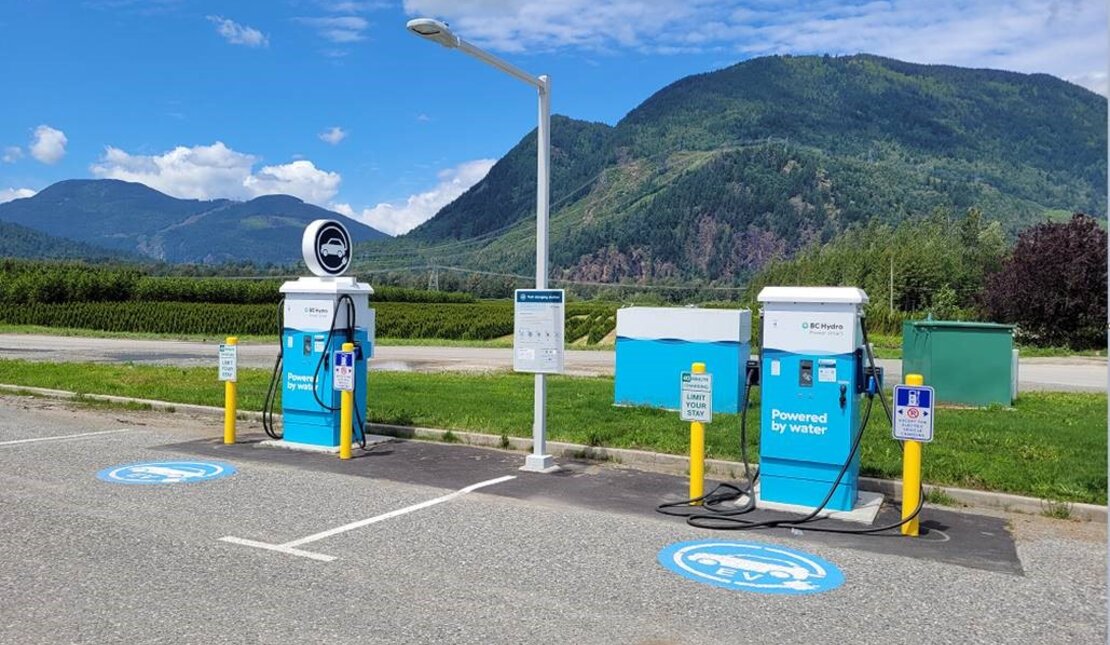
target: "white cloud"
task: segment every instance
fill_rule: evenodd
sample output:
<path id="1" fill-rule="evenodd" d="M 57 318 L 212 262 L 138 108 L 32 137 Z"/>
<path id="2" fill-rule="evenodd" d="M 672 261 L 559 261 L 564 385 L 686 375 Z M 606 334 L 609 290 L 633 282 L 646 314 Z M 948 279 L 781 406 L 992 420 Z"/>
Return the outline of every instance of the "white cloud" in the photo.
<path id="1" fill-rule="evenodd" d="M 1108 79 L 1107 72 L 1103 71 L 1091 71 L 1089 72 L 1076 74 L 1069 77 L 1065 77 L 1066 80 L 1085 87 L 1103 95 L 1110 95 L 1110 84 L 1108 84 Z"/>
<path id="2" fill-rule="evenodd" d="M 449 204 L 486 176 L 496 161 L 492 159 L 481 159 L 462 163 L 455 167 L 441 171 L 438 175 L 438 183 L 432 188 L 426 191 L 395 202 L 382 203 L 357 213 L 348 203 L 334 203 L 329 206 L 337 212 L 359 220 L 377 229 L 392 235 L 399 235 L 407 232 L 429 219 L 445 206 Z"/>
<path id="3" fill-rule="evenodd" d="M 8 188 L 0 190 L 0 204 L 6 203 L 18 199 L 30 197 L 36 194 L 36 191 L 30 189 L 22 188 L 17 189 L 13 188 Z"/>
<path id="4" fill-rule="evenodd" d="M 268 37 L 258 29 L 241 24 L 221 16 L 209 15 L 206 19 L 216 24 L 216 32 L 230 44 L 241 45 L 249 47 L 265 47 L 269 45 Z"/>
<path id="5" fill-rule="evenodd" d="M 379 10 L 393 8 L 391 2 L 380 1 L 334 0 L 319 0 L 318 3 L 324 10 L 336 13 L 355 13 Z"/>
<path id="6" fill-rule="evenodd" d="M 178 198 L 206 199 L 225 198 L 242 200 L 268 194 L 289 194 L 318 205 L 324 205 L 337 194 L 341 179 L 340 174 L 319 169 L 309 160 L 297 160 L 287 164 L 266 166 L 255 173 L 253 169 L 259 159 L 253 155 L 237 152 L 218 141 L 210 146 L 177 147 L 160 155 L 134 155 L 117 148 L 109 146 L 99 161 L 89 168 L 94 176 L 137 182 Z"/>
<path id="7" fill-rule="evenodd" d="M 358 16 L 340 16 L 338 17 L 304 17 L 295 19 L 299 22 L 315 29 L 320 36 L 334 43 L 350 43 L 364 40 L 364 31 L 368 26 L 368 21 Z"/>
<path id="8" fill-rule="evenodd" d="M 1082 84 L 1096 91 L 1106 91 L 1107 11 L 1106 3 L 1092 0 L 870 0 L 847 4 L 840 0 L 657 0 L 650 3 L 635 0 L 484 0 L 464 3 L 453 0 L 404 0 L 404 10 L 410 15 L 431 15 L 449 20 L 459 35 L 482 46 L 507 53 L 532 52 L 566 48 L 601 51 L 625 49 L 664 54 L 715 53 L 740 59 L 765 54 L 853 53 L 866 52 L 916 62 L 999 68 L 1029 73 L 1044 72 Z"/>
<path id="9" fill-rule="evenodd" d="M 37 127 L 34 131 L 29 148 L 31 155 L 40 162 L 48 164 L 53 164 L 60 160 L 65 154 L 68 140 L 64 132 L 44 124 Z"/>
<path id="10" fill-rule="evenodd" d="M 4 163 L 14 163 L 23 157 L 23 150 L 18 146 L 8 146 L 4 148 L 2 156 L 0 158 Z"/>
<path id="11" fill-rule="evenodd" d="M 341 180 L 340 174 L 319 169 L 309 160 L 299 160 L 286 164 L 271 166 L 265 166 L 257 173 L 250 175 L 243 184 L 253 196 L 272 194 L 290 194 L 298 197 L 307 202 L 320 205 L 327 203 L 338 191 Z"/>
<path id="12" fill-rule="evenodd" d="M 338 126 L 334 126 L 320 133 L 318 136 L 321 140 L 332 145 L 336 145 L 346 138 L 349 132 Z"/>
<path id="13" fill-rule="evenodd" d="M 117 11 L 124 14 L 130 14 L 142 16 L 152 16 L 169 14 L 177 11 L 187 0 L 85 0 L 82 5 L 96 9 L 110 11 Z"/>

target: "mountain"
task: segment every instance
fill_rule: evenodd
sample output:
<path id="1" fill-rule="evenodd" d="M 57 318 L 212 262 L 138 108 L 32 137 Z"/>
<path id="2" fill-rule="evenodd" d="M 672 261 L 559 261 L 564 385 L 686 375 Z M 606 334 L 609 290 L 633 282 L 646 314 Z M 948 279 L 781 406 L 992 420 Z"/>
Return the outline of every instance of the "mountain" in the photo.
<path id="1" fill-rule="evenodd" d="M 50 235 L 16 224 L 0 222 L 0 257 L 15 258 L 41 258 L 95 260 L 137 260 L 138 256 L 121 251 L 102 248 Z"/>
<path id="2" fill-rule="evenodd" d="M 340 220 L 347 226 L 355 242 L 364 242 L 389 238 L 384 233 L 338 214 L 286 195 L 262 196 L 243 203 L 222 199 L 209 201 L 177 199 L 140 184 L 114 180 L 66 180 L 52 185 L 31 197 L 0 204 L 0 221 L 16 224 L 57 237 L 173 263 L 218 263 L 228 261 L 251 260 L 258 263 L 286 263 L 300 259 L 300 240 L 304 227 L 313 220 L 323 218 Z"/>
<path id="3" fill-rule="evenodd" d="M 409 239 L 436 240 L 446 238 L 465 238 L 480 235 L 514 222 L 526 216 L 534 217 L 536 200 L 536 138 L 533 134 L 527 136 L 493 167 L 485 178 L 461 197 L 445 207 L 435 216 L 408 234 Z M 613 128 L 605 124 L 580 121 L 555 114 L 552 118 L 551 141 L 552 146 L 551 175 L 552 186 L 569 187 L 592 183 L 593 176 L 604 167 L 609 155 L 609 142 Z M 507 208 L 487 208 L 492 204 L 512 205 Z"/>
<path id="4" fill-rule="evenodd" d="M 739 282 L 770 261 L 874 219 L 896 222 L 944 208 L 957 213 L 976 206 L 1011 233 L 1056 211 L 1079 211 L 1106 216 L 1106 98 L 1049 75 L 914 64 L 868 55 L 759 57 L 715 72 L 687 77 L 658 91 L 613 127 L 565 118 L 553 118 L 551 255 L 555 277 L 608 282 L 622 280 Z M 534 267 L 535 132 L 527 136 L 492 168 L 487 177 L 400 241 L 435 263 L 526 274 Z"/>

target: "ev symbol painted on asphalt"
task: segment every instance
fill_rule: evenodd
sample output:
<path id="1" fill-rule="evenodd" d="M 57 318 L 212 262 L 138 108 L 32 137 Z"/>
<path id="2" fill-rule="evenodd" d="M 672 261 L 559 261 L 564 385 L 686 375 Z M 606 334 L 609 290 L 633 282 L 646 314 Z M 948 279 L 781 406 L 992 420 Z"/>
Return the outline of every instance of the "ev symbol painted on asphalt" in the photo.
<path id="1" fill-rule="evenodd" d="M 909 440 L 923 442 L 932 442 L 934 426 L 933 422 L 934 414 L 933 406 L 935 398 L 933 388 L 926 386 L 919 386 L 897 385 L 894 389 L 894 397 L 895 407 L 892 433 L 895 439 L 904 441 Z"/>
<path id="2" fill-rule="evenodd" d="M 691 580 L 721 587 L 765 594 L 796 595 L 818 593 L 835 589 L 843 584 L 844 576 L 836 566 L 814 555 L 774 545 L 761 543 L 712 540 L 699 540 L 673 544 L 660 551 L 657 559 L 667 569 Z"/>
<path id="3" fill-rule="evenodd" d="M 188 483 L 214 480 L 236 474 L 236 468 L 230 464 L 222 462 L 176 461 L 158 461 L 156 462 L 143 462 L 105 468 L 96 474 L 99 479 L 113 483 L 141 485 Z"/>

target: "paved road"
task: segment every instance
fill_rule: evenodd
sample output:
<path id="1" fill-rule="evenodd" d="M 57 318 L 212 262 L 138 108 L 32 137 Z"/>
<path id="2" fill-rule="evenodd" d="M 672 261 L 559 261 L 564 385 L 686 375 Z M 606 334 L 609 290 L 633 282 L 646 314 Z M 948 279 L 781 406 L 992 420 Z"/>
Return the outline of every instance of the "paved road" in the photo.
<path id="1" fill-rule="evenodd" d="M 46 361 L 128 362 L 190 366 L 214 366 L 215 341 L 211 343 L 149 340 L 112 339 L 10 334 L 0 334 L 0 358 L 17 358 Z M 371 368 L 381 370 L 429 372 L 442 371 L 477 371 L 506 370 L 512 367 L 511 349 L 413 346 L 382 346 L 376 348 Z M 1022 358 L 1019 368 L 1021 390 L 1107 391 L 1107 368 L 1105 359 L 1077 357 L 1073 358 Z M 583 376 L 612 375 L 614 367 L 614 352 L 571 350 L 566 355 L 567 374 Z M 240 365 L 247 367 L 270 368 L 273 364 L 276 348 L 270 345 L 244 344 L 240 346 Z M 879 360 L 888 372 L 888 382 L 901 382 L 901 360 Z"/>
<path id="2" fill-rule="evenodd" d="M 218 339 L 209 343 L 182 341 L 48 336 L 42 335 L 0 334 L 0 358 L 14 358 L 41 361 L 104 362 L 126 362 L 186 366 L 213 366 Z M 371 367 L 378 370 L 431 372 L 446 371 L 485 371 L 511 369 L 512 361 L 511 349 L 414 346 L 378 346 Z M 587 376 L 613 373 L 613 352 L 587 351 L 568 351 L 567 356 L 567 374 Z M 240 365 L 246 367 L 269 368 L 273 365 L 277 348 L 273 345 L 244 343 L 239 346 Z"/>
<path id="3" fill-rule="evenodd" d="M 844 643 L 1069 643 L 1102 641 L 1106 625 L 1105 526 L 1018 516 L 997 518 L 926 508 L 926 525 L 943 527 L 950 540 L 823 537 L 817 534 L 761 533 L 753 540 L 803 550 L 840 566 L 847 581 L 835 591 L 807 596 L 769 596 L 699 584 L 665 570 L 655 561 L 660 548 L 680 540 L 736 537 L 692 528 L 650 510 L 660 496 L 683 489 L 683 480 L 604 466 L 574 465 L 563 476 L 523 474 L 516 470 L 521 454 L 417 442 L 392 443 L 352 462 L 243 444 L 228 448 L 213 440 L 216 423 L 175 415 L 74 408 L 55 402 L 0 396 L 0 631 L 0 642 L 176 643 L 191 642 L 305 643 L 734 643 L 743 642 Z M 234 464 L 238 474 L 211 482 L 154 486 L 125 486 L 99 481 L 98 470 L 140 460 L 213 458 Z M 334 559 L 328 562 L 221 541 L 229 536 L 262 542 L 293 542 L 355 522 L 357 527 L 312 540 L 298 548 Z M 399 513 L 494 475 L 516 478 L 407 513 Z M 53 441 L 24 440 L 122 429 L 130 431 Z"/>

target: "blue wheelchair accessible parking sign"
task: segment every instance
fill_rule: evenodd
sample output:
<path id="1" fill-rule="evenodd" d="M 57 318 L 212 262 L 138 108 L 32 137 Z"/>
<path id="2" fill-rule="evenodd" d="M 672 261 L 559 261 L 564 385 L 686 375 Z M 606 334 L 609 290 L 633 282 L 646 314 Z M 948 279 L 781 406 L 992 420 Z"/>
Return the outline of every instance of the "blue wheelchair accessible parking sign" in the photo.
<path id="1" fill-rule="evenodd" d="M 775 545 L 761 543 L 711 540 L 699 540 L 673 544 L 660 551 L 657 559 L 666 569 L 692 580 L 721 587 L 767 594 L 797 595 L 818 593 L 835 589 L 843 584 L 844 576 L 836 566 L 816 556 Z"/>
<path id="2" fill-rule="evenodd" d="M 230 464 L 222 462 L 194 461 L 154 461 L 115 466 L 101 470 L 96 476 L 101 480 L 114 483 L 142 485 L 188 483 L 214 480 L 236 474 L 236 468 Z"/>

